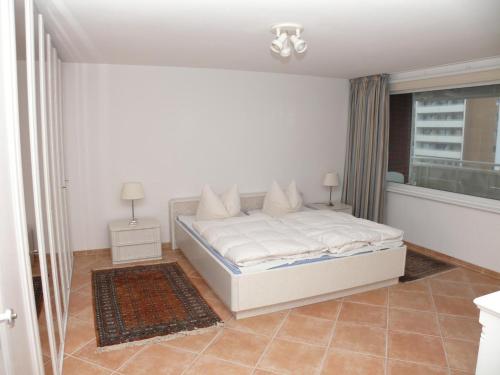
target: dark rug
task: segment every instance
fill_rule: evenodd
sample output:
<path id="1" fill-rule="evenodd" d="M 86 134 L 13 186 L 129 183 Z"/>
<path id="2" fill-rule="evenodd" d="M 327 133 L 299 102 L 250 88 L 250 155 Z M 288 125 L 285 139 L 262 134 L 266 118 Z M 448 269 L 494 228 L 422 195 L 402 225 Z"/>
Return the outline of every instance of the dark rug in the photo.
<path id="1" fill-rule="evenodd" d="M 399 278 L 399 282 L 406 282 L 416 280 L 431 275 L 451 269 L 455 268 L 455 266 L 428 256 L 424 255 L 408 249 L 406 255 L 405 271 L 404 275 Z"/>
<path id="2" fill-rule="evenodd" d="M 41 276 L 33 276 L 33 284 L 35 300 L 37 315 L 38 316 L 40 315 L 43 304 L 43 292 L 42 285 Z"/>
<path id="3" fill-rule="evenodd" d="M 136 341 L 156 338 L 160 341 L 168 338 L 159 336 L 178 336 L 174 334 L 188 334 L 200 329 L 216 326 L 221 323 L 221 319 L 211 308 L 193 285 L 177 263 L 164 263 L 158 264 L 92 271 L 92 280 L 94 311 L 97 342 L 98 347 L 129 343 Z"/>

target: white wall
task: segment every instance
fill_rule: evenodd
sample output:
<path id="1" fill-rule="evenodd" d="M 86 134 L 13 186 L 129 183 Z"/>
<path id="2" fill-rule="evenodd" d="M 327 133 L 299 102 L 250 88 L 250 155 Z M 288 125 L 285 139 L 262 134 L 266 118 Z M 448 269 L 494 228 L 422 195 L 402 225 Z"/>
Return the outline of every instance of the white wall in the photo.
<path id="1" fill-rule="evenodd" d="M 79 64 L 63 64 L 66 169 L 70 184 L 70 215 L 73 249 L 79 250 L 110 247 L 107 224 L 112 219 L 129 217 L 130 205 L 120 200 L 121 183 L 131 180 L 143 181 L 146 198 L 137 203 L 137 216 L 154 216 L 162 221 L 162 241 L 168 242 L 168 203 L 171 198 L 198 195 L 204 183 L 212 184 L 218 192 L 237 182 L 241 192 L 265 191 L 274 177 L 283 185 L 295 178 L 307 201 L 327 200 L 328 192 L 321 184 L 324 173 L 332 170 L 343 171 L 347 125 L 348 81 L 340 79 L 249 72 L 165 67 Z"/>
<path id="2" fill-rule="evenodd" d="M 386 224 L 405 230 L 405 240 L 410 242 L 486 268 L 500 272 L 500 215 L 476 209 L 463 207 L 400 194 L 388 191 L 386 203 Z"/>

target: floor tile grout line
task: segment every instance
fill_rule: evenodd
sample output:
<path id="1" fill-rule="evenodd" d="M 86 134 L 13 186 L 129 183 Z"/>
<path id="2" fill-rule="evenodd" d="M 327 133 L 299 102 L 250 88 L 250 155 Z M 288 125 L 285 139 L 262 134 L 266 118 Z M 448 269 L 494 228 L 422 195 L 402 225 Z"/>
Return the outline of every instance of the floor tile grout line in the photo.
<path id="1" fill-rule="evenodd" d="M 473 340 L 472 340 L 457 338 L 453 337 L 449 337 L 433 334 L 431 334 L 419 332 L 405 330 L 395 329 L 390 329 L 389 332 L 393 332 L 397 333 L 408 334 L 423 336 L 430 337 L 439 338 L 443 337 L 443 339 L 448 339 L 466 342 L 477 342 Z M 439 326 L 439 322 L 438 320 L 438 324 Z"/>
<path id="2" fill-rule="evenodd" d="M 429 280 L 432 280 L 439 281 L 447 283 L 458 284 L 462 285 L 463 284 L 471 286 L 471 287 L 476 286 L 484 286 L 499 287 L 500 285 L 500 281 L 498 284 L 490 283 L 482 283 L 467 281 L 461 281 L 444 279 L 436 278 L 434 278 Z"/>
<path id="3" fill-rule="evenodd" d="M 76 352 L 80 350 L 94 340 L 96 339 L 94 338 L 93 338 L 88 341 L 87 341 L 83 344 L 79 346 L 73 351 L 69 353 L 66 352 L 65 354 L 72 355 L 76 353 Z"/>
<path id="4" fill-rule="evenodd" d="M 285 336 L 281 337 L 276 337 L 276 339 L 277 339 L 294 343 L 312 347 L 312 348 L 321 349 L 325 348 L 329 344 L 322 345 L 309 342 L 294 338 L 292 337 Z M 330 323 L 333 323 L 333 321 L 330 321 Z M 270 338 L 270 336 L 267 336 L 267 338 Z"/>
<path id="5" fill-rule="evenodd" d="M 325 322 L 334 322 L 336 319 L 337 318 L 331 319 L 306 314 L 297 312 L 292 312 L 291 314 L 295 316 L 299 316 L 317 320 L 321 320 Z M 325 301 L 328 302 L 330 301 Z"/>
<path id="6" fill-rule="evenodd" d="M 471 319 L 476 319 L 476 317 L 474 317 L 466 315 L 460 315 L 447 313 L 443 313 L 436 310 L 421 310 L 398 306 L 389 306 L 389 308 L 394 309 L 410 311 L 421 313 L 430 313 L 435 312 L 441 315 L 451 316 L 455 317 Z"/>
<path id="7" fill-rule="evenodd" d="M 249 334 L 254 335 L 259 337 L 268 339 L 273 337 L 274 331 L 272 335 L 267 335 L 260 333 L 259 333 L 249 330 L 245 330 L 241 328 L 237 327 L 224 327 L 225 330 L 234 331 L 238 333 Z"/>
<path id="8" fill-rule="evenodd" d="M 330 352 L 331 351 L 339 351 L 344 352 L 353 353 L 369 357 L 374 358 L 380 359 L 384 359 L 385 357 L 384 355 L 380 355 L 371 353 L 369 352 L 365 352 L 349 349 L 338 347 L 334 347 L 336 348 L 331 348 Z M 403 361 L 407 361 L 405 360 L 400 360 Z M 412 362 L 415 363 L 419 363 L 417 362 Z M 408 361 L 406 362 L 410 362 L 412 361 Z"/>
<path id="9" fill-rule="evenodd" d="M 338 306 L 338 310 L 333 325 L 332 330 L 330 334 L 327 346 L 319 365 L 317 372 L 318 375 L 323 371 L 324 365 L 328 356 L 330 352 L 331 345 L 335 334 L 338 322 L 338 320 L 344 302 L 344 298 L 340 299 L 340 305 Z"/>
<path id="10" fill-rule="evenodd" d="M 203 354 L 203 355 L 208 357 L 208 358 L 213 359 L 217 361 L 222 362 L 240 367 L 243 367 L 249 370 L 253 370 L 254 366 L 249 365 L 239 362 L 217 357 L 213 355 L 207 354 Z M 199 358 L 196 358 L 196 359 L 192 361 L 184 371 L 187 371 L 192 368 L 192 364 L 194 364 Z M 199 357 L 203 356 L 201 355 L 199 356 Z"/>
<path id="11" fill-rule="evenodd" d="M 193 359 L 188 365 L 182 372 L 181 375 L 184 375 L 187 371 L 191 369 L 192 367 L 208 348 L 210 346 L 223 334 L 225 328 L 221 328 L 211 340 L 199 351 Z"/>
<path id="12" fill-rule="evenodd" d="M 448 371 L 450 369 L 447 367 L 445 367 L 432 364 L 424 362 L 420 362 L 402 359 L 396 358 L 389 358 L 390 361 L 394 361 L 398 362 L 407 363 L 415 365 L 419 365 L 421 366 L 439 369 Z M 464 375 L 466 375 L 465 372 Z"/>
<path id="13" fill-rule="evenodd" d="M 121 372 L 122 369 L 126 369 L 124 368 L 131 362 L 141 353 L 146 350 L 146 348 L 150 347 L 150 345 L 143 345 L 138 351 L 134 353 L 119 366 L 115 371 Z"/>
<path id="14" fill-rule="evenodd" d="M 65 359 L 68 357 L 93 365 L 105 370 L 111 373 L 113 373 L 118 370 L 115 370 L 111 369 L 101 365 L 96 362 L 94 362 L 85 358 L 83 358 L 76 356 L 72 354 L 67 354 L 67 357 L 63 358 Z"/>
<path id="15" fill-rule="evenodd" d="M 252 371 L 252 375 L 256 373 L 255 372 L 258 368 L 258 367 L 270 348 L 272 344 L 276 338 L 279 332 L 282 328 L 290 315 L 291 315 L 292 309 L 289 309 L 283 319 L 277 327 L 270 340 L 264 349 L 257 361 Z"/>
<path id="16" fill-rule="evenodd" d="M 440 322 L 439 321 L 439 317 L 432 290 L 430 283 L 428 286 L 430 290 L 432 304 L 435 312 L 435 318 L 437 321 L 438 328 L 440 335 L 441 342 L 443 349 L 445 357 L 446 365 L 448 373 L 450 373 L 450 368 L 448 356 L 442 331 Z"/>

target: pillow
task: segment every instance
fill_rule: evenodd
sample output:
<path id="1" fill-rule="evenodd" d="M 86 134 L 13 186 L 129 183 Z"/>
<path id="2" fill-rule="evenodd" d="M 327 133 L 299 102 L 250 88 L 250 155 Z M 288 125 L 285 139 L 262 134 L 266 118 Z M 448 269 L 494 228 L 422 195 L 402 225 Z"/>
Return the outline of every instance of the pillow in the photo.
<path id="1" fill-rule="evenodd" d="M 274 180 L 264 199 L 262 211 L 266 214 L 275 217 L 284 215 L 288 213 L 298 211 L 302 205 L 302 199 L 297 189 L 295 181 L 292 181 L 288 187 L 285 193 L 277 183 Z"/>
<path id="2" fill-rule="evenodd" d="M 232 187 L 221 195 L 221 199 L 230 217 L 236 216 L 240 213 L 241 209 L 240 199 L 238 187 L 235 183 Z"/>
<path id="3" fill-rule="evenodd" d="M 210 220 L 227 218 L 238 215 L 240 211 L 240 199 L 237 185 L 234 185 L 220 197 L 215 193 L 209 185 L 205 185 L 202 190 L 202 191 L 196 214 L 196 220 Z"/>
<path id="4" fill-rule="evenodd" d="M 296 184 L 294 180 L 292 180 L 292 181 L 288 187 L 286 192 L 292 211 L 299 211 L 302 206 L 303 201 L 300 193 L 297 188 Z"/>

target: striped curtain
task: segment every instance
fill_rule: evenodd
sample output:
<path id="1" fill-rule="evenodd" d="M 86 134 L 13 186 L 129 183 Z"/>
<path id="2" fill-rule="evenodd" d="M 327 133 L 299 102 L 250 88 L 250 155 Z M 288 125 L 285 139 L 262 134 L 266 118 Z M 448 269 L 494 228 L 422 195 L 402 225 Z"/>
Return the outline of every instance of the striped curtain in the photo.
<path id="1" fill-rule="evenodd" d="M 389 75 L 383 74 L 350 80 L 350 104 L 348 142 L 345 162 L 342 201 L 352 206 L 354 216 L 379 222 L 383 222 L 383 218 L 385 187 L 385 182 L 388 160 L 389 116 Z"/>

